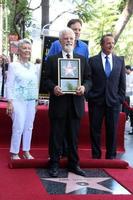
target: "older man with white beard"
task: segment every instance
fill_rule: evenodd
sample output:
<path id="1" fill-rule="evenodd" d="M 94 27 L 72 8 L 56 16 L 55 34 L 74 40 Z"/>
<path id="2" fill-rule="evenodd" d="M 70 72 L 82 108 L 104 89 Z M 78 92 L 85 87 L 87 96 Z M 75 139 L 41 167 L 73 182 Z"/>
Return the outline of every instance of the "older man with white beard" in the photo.
<path id="1" fill-rule="evenodd" d="M 91 86 L 91 78 L 88 63 L 84 57 L 73 53 L 75 37 L 74 32 L 70 28 L 66 28 L 59 33 L 59 39 L 62 46 L 62 51 L 56 55 L 48 57 L 46 65 L 46 72 L 45 83 L 48 90 L 50 94 L 49 110 L 50 126 L 49 152 L 50 159 L 49 166 L 49 173 L 51 177 L 57 177 L 59 173 L 60 149 L 62 145 L 63 140 L 66 127 L 67 127 L 68 151 L 68 171 L 69 171 L 82 176 L 85 176 L 85 172 L 80 168 L 79 163 L 79 157 L 77 152 L 77 148 L 80 124 L 81 119 L 84 113 L 84 94 L 90 90 Z M 68 57 L 72 59 L 77 57 L 80 61 L 81 71 L 81 84 L 77 88 L 75 94 L 65 94 L 62 89 L 58 84 L 58 62 L 59 58 L 66 58 Z"/>

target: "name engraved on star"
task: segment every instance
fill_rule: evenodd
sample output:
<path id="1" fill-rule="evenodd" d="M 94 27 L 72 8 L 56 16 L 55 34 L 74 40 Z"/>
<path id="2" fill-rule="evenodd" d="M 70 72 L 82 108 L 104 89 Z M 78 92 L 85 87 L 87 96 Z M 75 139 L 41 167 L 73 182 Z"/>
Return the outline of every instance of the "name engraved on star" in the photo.
<path id="1" fill-rule="evenodd" d="M 112 193 L 112 190 L 109 188 L 103 185 L 102 186 L 102 181 L 103 182 L 110 179 L 110 177 L 84 177 L 77 175 L 76 175 L 72 173 L 68 173 L 68 177 L 66 178 L 42 178 L 43 181 L 43 179 L 45 180 L 59 183 L 63 183 L 66 184 L 65 193 L 68 194 L 72 192 L 75 192 L 79 190 L 84 188 L 84 189 L 88 188 L 95 189 L 108 192 L 111 193 Z"/>
<path id="2" fill-rule="evenodd" d="M 81 84 L 81 72 L 80 63 L 80 59 L 75 58 L 71 59 L 69 59 L 59 58 L 58 61 L 58 84 L 61 88 L 63 93 L 71 94 L 75 94 L 77 89 Z"/>
<path id="3" fill-rule="evenodd" d="M 43 184 L 46 190 L 49 194 L 71 194 L 76 195 L 83 194 L 81 195 L 92 194 L 107 194 L 119 195 L 126 194 L 131 195 L 131 192 L 130 192 L 114 178 L 108 174 L 108 170 L 102 169 L 92 169 L 88 168 L 90 169 L 85 169 L 86 173 L 86 177 L 80 176 L 73 173 L 72 172 L 68 172 L 67 169 L 60 169 L 60 177 L 54 178 L 49 177 L 47 170 L 42 169 L 44 173 L 40 173 L 41 177 L 40 177 Z"/>

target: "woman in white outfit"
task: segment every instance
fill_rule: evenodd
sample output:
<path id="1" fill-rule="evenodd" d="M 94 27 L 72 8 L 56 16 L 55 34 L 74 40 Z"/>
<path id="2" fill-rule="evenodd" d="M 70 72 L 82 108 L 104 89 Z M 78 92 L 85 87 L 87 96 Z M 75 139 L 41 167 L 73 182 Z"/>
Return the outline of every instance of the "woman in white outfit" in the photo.
<path id="1" fill-rule="evenodd" d="M 17 62 L 13 62 L 9 64 L 9 67 L 7 77 L 7 98 L 8 102 L 7 109 L 7 114 L 11 116 L 12 118 L 12 132 L 11 143 L 10 147 L 11 159 L 20 159 L 19 153 L 20 149 L 21 141 L 22 139 L 22 142 L 23 158 L 27 159 L 31 159 L 35 158 L 30 154 L 31 141 L 32 137 L 32 132 L 35 115 L 36 109 L 36 101 L 38 97 L 38 74 L 37 69 L 33 63 L 29 62 L 29 60 L 31 56 L 31 49 L 32 45 L 29 39 L 23 39 L 18 42 L 18 50 L 19 58 Z"/>

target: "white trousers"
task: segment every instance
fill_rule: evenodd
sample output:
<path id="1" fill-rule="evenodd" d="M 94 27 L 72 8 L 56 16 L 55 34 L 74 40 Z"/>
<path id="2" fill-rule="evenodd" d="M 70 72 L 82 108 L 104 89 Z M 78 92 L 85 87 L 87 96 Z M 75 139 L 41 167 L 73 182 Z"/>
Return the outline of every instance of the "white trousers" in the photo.
<path id="1" fill-rule="evenodd" d="M 14 100 L 13 103 L 14 110 L 12 116 L 12 122 L 13 120 L 12 129 L 12 133 L 10 151 L 11 153 L 18 154 L 20 150 L 21 141 L 22 139 L 22 150 L 25 151 L 29 151 L 30 149 L 32 136 L 32 132 L 35 115 L 35 107 L 36 105 L 35 100 L 26 101 Z"/>

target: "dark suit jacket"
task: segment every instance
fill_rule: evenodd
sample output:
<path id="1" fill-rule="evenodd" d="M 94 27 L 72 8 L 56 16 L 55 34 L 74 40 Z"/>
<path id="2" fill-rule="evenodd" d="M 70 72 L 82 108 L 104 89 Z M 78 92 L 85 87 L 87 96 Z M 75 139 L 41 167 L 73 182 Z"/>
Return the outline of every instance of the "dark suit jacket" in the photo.
<path id="1" fill-rule="evenodd" d="M 49 115 L 52 118 L 63 117 L 66 115 L 67 111 L 67 106 L 68 94 L 67 94 L 60 96 L 55 96 L 54 93 L 54 88 L 57 84 L 58 86 L 58 58 L 62 58 L 62 53 L 60 52 L 61 53 L 48 57 L 46 64 L 45 82 L 46 86 L 46 87 L 50 93 Z M 87 94 L 91 86 L 91 80 L 89 68 L 88 64 L 85 58 L 84 57 L 77 54 L 73 54 L 73 57 L 76 58 L 80 58 L 81 68 L 81 85 L 84 85 L 85 87 L 85 91 Z M 81 118 L 83 116 L 84 112 L 84 96 L 82 96 L 72 95 L 73 103 L 73 108 L 77 116 L 77 117 Z"/>
<path id="2" fill-rule="evenodd" d="M 105 101 L 108 106 L 114 106 L 123 103 L 125 96 L 125 90 L 126 86 L 125 81 L 125 68 L 124 59 L 123 57 L 119 57 L 115 55 L 112 55 L 113 63 L 113 65 L 111 73 L 109 77 L 110 78 L 107 78 L 104 70 L 102 62 L 101 53 L 99 53 L 99 54 L 95 56 L 90 58 L 89 61 L 90 66 L 91 70 L 92 80 L 92 87 L 87 96 L 88 101 L 97 104 L 103 104 Z"/>

